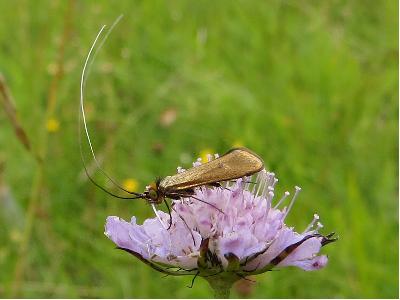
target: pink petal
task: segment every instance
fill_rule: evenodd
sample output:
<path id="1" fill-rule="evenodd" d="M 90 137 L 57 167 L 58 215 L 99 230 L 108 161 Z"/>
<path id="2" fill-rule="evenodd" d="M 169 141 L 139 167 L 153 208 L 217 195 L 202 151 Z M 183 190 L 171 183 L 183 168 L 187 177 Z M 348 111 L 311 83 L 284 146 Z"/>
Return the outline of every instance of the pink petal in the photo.
<path id="1" fill-rule="evenodd" d="M 328 259 L 326 255 L 322 255 L 306 260 L 300 260 L 292 262 L 291 263 L 282 265 L 283 266 L 295 266 L 300 268 L 306 271 L 312 271 L 320 269 L 324 267 L 325 267 L 328 262 Z"/>

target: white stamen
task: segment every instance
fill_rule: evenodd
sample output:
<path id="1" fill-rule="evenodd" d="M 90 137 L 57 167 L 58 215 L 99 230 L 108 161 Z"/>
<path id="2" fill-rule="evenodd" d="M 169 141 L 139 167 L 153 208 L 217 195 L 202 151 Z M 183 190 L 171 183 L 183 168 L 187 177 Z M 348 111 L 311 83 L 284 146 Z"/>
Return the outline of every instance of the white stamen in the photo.
<path id="1" fill-rule="evenodd" d="M 208 162 L 212 161 L 213 157 L 211 154 L 207 154 L 207 160 Z"/>
<path id="2" fill-rule="evenodd" d="M 255 195 L 255 193 L 256 187 L 260 179 L 260 173 L 258 173 L 256 179 L 255 178 L 255 183 L 253 185 L 251 192 L 253 195 L 254 197 Z"/>
<path id="3" fill-rule="evenodd" d="M 298 195 L 301 190 L 301 188 L 297 186 L 295 186 L 295 190 L 296 190 L 294 195 L 285 214 L 283 220 L 285 219 L 287 215 L 290 211 Z"/>
<path id="4" fill-rule="evenodd" d="M 276 178 L 275 177 L 272 185 L 274 187 L 279 180 Z"/>
<path id="5" fill-rule="evenodd" d="M 258 184 L 257 192 L 254 194 L 254 199 L 258 197 L 259 195 L 260 197 L 260 192 L 264 185 L 264 181 L 263 183 L 262 178 Z"/>
<path id="6" fill-rule="evenodd" d="M 271 186 L 272 186 L 275 178 L 275 173 L 271 172 L 269 172 L 268 175 L 268 185 Z"/>
<path id="7" fill-rule="evenodd" d="M 267 186 L 268 186 L 272 185 L 270 183 L 270 175 L 271 177 L 270 172 L 266 172 L 266 182 Z"/>
<path id="8" fill-rule="evenodd" d="M 268 202 L 271 202 L 274 196 L 274 194 L 271 190 L 270 192 L 268 192 L 269 197 L 268 197 L 267 201 L 268 199 Z"/>
<path id="9" fill-rule="evenodd" d="M 264 191 L 266 184 L 266 180 L 265 169 L 263 169 L 260 173 L 259 171 L 260 177 L 258 184 L 258 188 L 257 191 L 256 196 L 260 196 L 262 193 L 260 195 L 261 190 Z"/>
<path id="10" fill-rule="evenodd" d="M 226 182 L 222 182 L 221 185 L 221 186 L 225 188 L 229 188 L 229 181 L 224 181 Z"/>
<path id="11" fill-rule="evenodd" d="M 244 178 L 243 176 L 243 180 L 245 183 L 243 189 L 243 190 L 247 190 L 248 192 L 249 188 L 251 179 L 251 177 L 245 176 Z"/>
<path id="12" fill-rule="evenodd" d="M 319 222 L 318 221 L 316 227 L 314 230 L 308 231 L 311 233 L 317 233 L 319 230 L 320 229 L 324 227 L 323 224 L 322 224 Z"/>
<path id="13" fill-rule="evenodd" d="M 267 193 L 267 192 L 272 191 L 268 188 L 270 188 L 269 179 L 269 172 L 266 172 L 264 168 L 263 173 L 263 177 L 264 185 L 262 190 L 261 197 L 265 198 Z"/>
<path id="14" fill-rule="evenodd" d="M 265 195 L 268 189 L 267 178 L 265 172 L 262 177 L 263 177 L 261 183 L 262 188 L 258 191 L 258 195 L 262 197 L 265 197 Z"/>
<path id="15" fill-rule="evenodd" d="M 155 204 L 151 204 L 153 210 L 157 218 L 161 224 L 164 229 L 167 230 L 167 227 L 166 227 L 158 213 L 157 208 L 156 210 Z"/>
<path id="16" fill-rule="evenodd" d="M 269 186 L 267 186 L 267 183 L 266 183 L 261 195 L 261 197 L 265 198 L 267 194 L 267 192 L 271 191 L 270 189 L 269 191 Z M 266 187 L 268 188 L 265 188 Z"/>
<path id="17" fill-rule="evenodd" d="M 303 232 L 303 234 L 309 231 L 311 230 L 309 229 L 312 229 L 316 221 L 319 220 L 319 216 L 316 214 L 314 214 L 314 217 L 312 221 L 306 228 Z M 319 223 L 320 224 L 322 224 L 318 222 L 317 227 Z"/>
<path id="18" fill-rule="evenodd" d="M 279 206 L 290 194 L 287 190 L 278 202 L 274 207 L 274 209 L 277 209 Z"/>
<path id="19" fill-rule="evenodd" d="M 214 155 L 215 159 L 219 158 L 219 154 L 217 153 L 215 154 Z"/>
<path id="20" fill-rule="evenodd" d="M 194 166 L 192 167 L 197 167 L 201 165 L 201 162 L 197 160 L 195 163 L 194 161 L 192 165 Z M 199 159 L 201 160 L 200 157 Z"/>

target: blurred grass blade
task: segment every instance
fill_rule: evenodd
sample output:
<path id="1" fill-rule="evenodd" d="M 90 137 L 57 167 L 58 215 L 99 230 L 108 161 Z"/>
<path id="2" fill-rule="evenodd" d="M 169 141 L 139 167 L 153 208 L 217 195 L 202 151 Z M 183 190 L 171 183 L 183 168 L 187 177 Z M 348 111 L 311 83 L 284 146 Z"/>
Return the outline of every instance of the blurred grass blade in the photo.
<path id="1" fill-rule="evenodd" d="M 22 143 L 26 150 L 31 151 L 31 145 L 27 135 L 23 127 L 18 118 L 16 109 L 12 97 L 5 80 L 4 76 L 0 72 L 0 96 L 1 94 L 0 100 L 4 110 L 14 130 L 16 136 L 18 140 Z"/>

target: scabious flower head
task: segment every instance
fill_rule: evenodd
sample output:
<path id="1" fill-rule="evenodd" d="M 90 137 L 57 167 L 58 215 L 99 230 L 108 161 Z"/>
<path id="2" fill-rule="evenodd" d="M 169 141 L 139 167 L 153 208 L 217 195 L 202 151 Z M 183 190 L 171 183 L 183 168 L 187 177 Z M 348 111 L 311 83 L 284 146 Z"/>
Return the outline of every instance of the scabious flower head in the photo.
<path id="1" fill-rule="evenodd" d="M 211 187 L 203 186 L 196 189 L 193 197 L 173 201 L 171 215 L 158 210 L 158 218 L 147 219 L 142 225 L 138 225 L 134 216 L 129 223 L 113 215 L 107 218 L 105 233 L 118 247 L 132 254 L 156 270 L 171 275 L 190 275 L 201 276 L 208 280 L 211 285 L 226 284 L 230 285 L 235 281 L 250 275 L 260 274 L 279 267 L 295 266 L 307 271 L 323 268 L 328 262 L 327 256 L 318 254 L 321 247 L 335 240 L 332 234 L 324 236 L 317 232 L 323 226 L 318 222 L 319 218 L 316 214 L 308 227 L 301 234 L 287 226 L 284 222 L 300 190 L 297 186 L 295 192 L 288 206 L 280 209 L 289 193 L 285 193 L 277 203 L 273 203 L 274 188 L 278 180 L 273 173 L 263 170 L 251 178 L 242 178 L 230 183 L 225 183 L 220 187 Z M 199 160 L 193 166 L 201 164 Z M 171 217 L 172 225 L 168 227 Z M 181 167 L 178 172 L 184 171 Z"/>

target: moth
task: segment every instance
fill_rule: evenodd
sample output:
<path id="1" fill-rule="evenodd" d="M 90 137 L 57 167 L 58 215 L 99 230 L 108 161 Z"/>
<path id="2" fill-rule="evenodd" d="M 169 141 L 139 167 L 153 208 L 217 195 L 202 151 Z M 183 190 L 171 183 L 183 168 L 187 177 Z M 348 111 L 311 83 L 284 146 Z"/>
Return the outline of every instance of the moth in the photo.
<path id="1" fill-rule="evenodd" d="M 246 148 L 234 148 L 230 150 L 222 156 L 208 162 L 184 171 L 175 175 L 168 176 L 149 185 L 144 193 L 136 195 L 145 199 L 151 204 L 161 204 L 166 198 L 175 199 L 179 199 L 182 197 L 191 197 L 194 193 L 194 188 L 201 186 L 210 186 L 219 187 L 221 182 L 233 180 L 246 176 L 252 175 L 260 171 L 264 168 L 263 160 L 257 154 Z"/>

